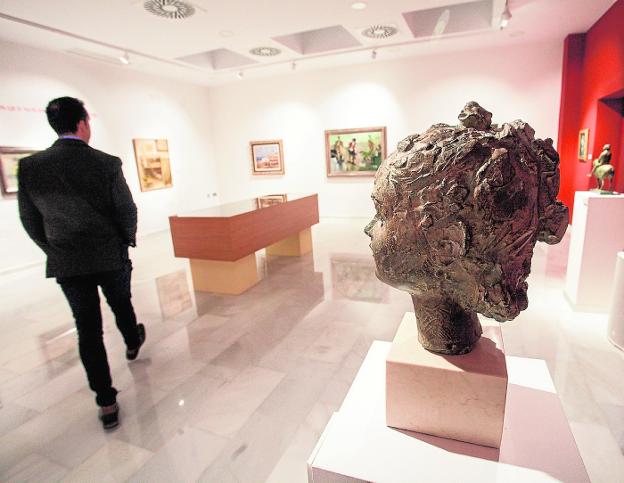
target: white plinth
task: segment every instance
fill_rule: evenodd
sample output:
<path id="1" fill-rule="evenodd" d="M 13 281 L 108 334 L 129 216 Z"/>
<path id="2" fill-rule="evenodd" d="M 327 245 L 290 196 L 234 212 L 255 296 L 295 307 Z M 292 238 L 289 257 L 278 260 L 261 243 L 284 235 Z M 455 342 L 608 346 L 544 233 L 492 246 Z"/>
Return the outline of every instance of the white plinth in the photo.
<path id="1" fill-rule="evenodd" d="M 619 253 L 618 252 L 613 287 L 611 305 L 609 313 L 608 326 L 608 338 L 619 349 L 624 350 L 624 251 Z"/>
<path id="2" fill-rule="evenodd" d="M 573 221 L 564 293 L 575 310 L 605 312 L 609 311 L 614 272 L 617 253 L 624 248 L 624 195 L 602 195 L 591 192 L 576 192 L 575 196 Z"/>
<path id="3" fill-rule="evenodd" d="M 385 361 L 391 346 L 389 342 L 374 341 L 339 411 L 333 415 L 308 461 L 308 481 L 316 483 L 375 482 L 379 483 L 446 482 L 478 483 L 489 482 L 590 482 L 546 366 L 543 360 L 507 356 L 507 367 L 509 380 L 503 436 L 500 450 L 387 427 L 385 423 Z"/>
<path id="4" fill-rule="evenodd" d="M 505 402 L 508 380 L 500 324 L 484 326 L 482 336 L 469 354 L 452 356 L 436 354 L 428 351 L 418 342 L 418 330 L 414 312 L 408 312 L 404 316 L 394 339 L 386 361 L 386 421 L 388 426 L 496 448 L 500 446 L 504 420 Z"/>

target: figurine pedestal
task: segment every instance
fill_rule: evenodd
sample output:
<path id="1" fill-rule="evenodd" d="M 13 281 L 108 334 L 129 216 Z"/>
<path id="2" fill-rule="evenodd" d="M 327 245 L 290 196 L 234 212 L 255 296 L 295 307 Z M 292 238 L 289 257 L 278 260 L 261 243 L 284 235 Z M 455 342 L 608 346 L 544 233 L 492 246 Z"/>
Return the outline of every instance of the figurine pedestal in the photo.
<path id="1" fill-rule="evenodd" d="M 564 292 L 569 302 L 575 310 L 600 312 L 608 312 L 610 305 L 613 280 L 617 253 L 624 248 L 624 195 L 602 195 L 592 192 L 575 192 L 574 212 Z"/>
<path id="2" fill-rule="evenodd" d="M 416 321 L 414 313 L 406 313 L 395 337 L 386 361 L 386 421 L 388 426 L 496 448 L 500 447 L 503 427 L 507 386 L 507 373 L 500 327 L 492 325 L 483 326 L 483 335 L 469 354 L 448 356 L 433 353 L 424 349 L 419 342 Z"/>
<path id="3" fill-rule="evenodd" d="M 202 292 L 211 292 L 223 294 L 231 294 L 236 295 L 242 293 L 257 283 L 259 280 L 257 269 L 255 253 L 249 255 L 233 262 L 225 261 L 194 259 L 190 259 L 190 265 L 194 290 Z"/>
<path id="4" fill-rule="evenodd" d="M 608 339 L 619 349 L 624 350 L 624 251 L 618 253 L 613 287 L 611 308 L 610 309 L 608 323 Z"/>
<path id="5" fill-rule="evenodd" d="M 311 229 L 308 228 L 295 235 L 289 237 L 276 243 L 270 245 L 266 247 L 266 255 L 283 256 L 301 256 L 312 251 L 312 242 Z"/>
<path id="6" fill-rule="evenodd" d="M 505 415 L 505 427 L 500 449 L 491 448 L 388 427 L 385 423 L 385 363 L 391 342 L 374 341 L 339 410 L 332 416 L 308 461 L 308 483 L 358 483 L 373 482 L 396 483 L 431 482 L 455 483 L 566 482 L 589 483 L 589 479 L 544 360 L 507 356 L 509 381 Z"/>

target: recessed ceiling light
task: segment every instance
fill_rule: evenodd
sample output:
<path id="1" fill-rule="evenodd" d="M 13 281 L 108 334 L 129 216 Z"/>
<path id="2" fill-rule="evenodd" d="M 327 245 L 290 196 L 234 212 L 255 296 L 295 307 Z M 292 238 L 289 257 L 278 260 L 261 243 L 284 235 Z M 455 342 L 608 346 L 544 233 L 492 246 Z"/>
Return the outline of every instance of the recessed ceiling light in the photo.
<path id="1" fill-rule="evenodd" d="M 351 8 L 355 10 L 362 10 L 366 8 L 367 7 L 367 3 L 362 1 L 356 1 L 351 4 Z"/>
<path id="2" fill-rule="evenodd" d="M 361 34 L 369 38 L 378 39 L 384 39 L 392 36 L 397 34 L 398 32 L 397 28 L 389 25 L 374 25 L 364 30 Z"/>
<path id="3" fill-rule="evenodd" d="M 281 50 L 273 47 L 258 47 L 250 50 L 249 52 L 253 55 L 266 57 L 270 57 L 278 55 L 281 53 Z"/>
<path id="4" fill-rule="evenodd" d="M 155 15 L 171 19 L 183 19 L 192 16 L 195 12 L 195 8 L 191 5 L 181 0 L 147 0 L 143 5 L 145 10 Z"/>

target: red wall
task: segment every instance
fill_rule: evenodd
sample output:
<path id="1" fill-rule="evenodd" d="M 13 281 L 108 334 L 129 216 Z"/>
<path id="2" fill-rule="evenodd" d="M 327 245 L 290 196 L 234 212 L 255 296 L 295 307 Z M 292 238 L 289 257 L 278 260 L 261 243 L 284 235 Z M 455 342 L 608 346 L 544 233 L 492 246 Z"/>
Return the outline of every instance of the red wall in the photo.
<path id="1" fill-rule="evenodd" d="M 586 176 L 591 170 L 591 161 L 579 162 L 577 155 L 579 130 L 589 128 L 588 152 L 592 154 L 594 159 L 600 154 L 603 144 L 611 143 L 613 156 L 611 161 L 616 170 L 615 189 L 620 192 L 624 190 L 624 122 L 622 110 L 622 101 L 615 100 L 624 97 L 624 0 L 618 0 L 590 29 L 586 34 L 572 34 L 566 38 L 564 48 L 563 71 L 558 142 L 558 149 L 561 159 L 561 186 L 559 198 L 572 210 L 574 193 L 579 190 L 586 190 L 595 185 L 595 181 Z"/>

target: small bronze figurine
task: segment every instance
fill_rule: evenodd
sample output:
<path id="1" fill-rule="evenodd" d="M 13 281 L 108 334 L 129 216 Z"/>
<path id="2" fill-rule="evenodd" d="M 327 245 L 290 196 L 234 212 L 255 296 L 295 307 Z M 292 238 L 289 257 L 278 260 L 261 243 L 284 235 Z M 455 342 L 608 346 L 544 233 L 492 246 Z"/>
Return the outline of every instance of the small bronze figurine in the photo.
<path id="1" fill-rule="evenodd" d="M 495 128 L 491 123 L 492 114 L 475 102 L 468 102 L 459 116 L 460 125 L 435 124 L 422 134 L 411 135 L 400 142 L 396 151 L 383 161 L 376 175 L 372 196 L 377 214 L 364 230 L 370 237 L 378 279 L 412 295 L 421 345 L 430 351 L 446 354 L 463 354 L 471 351 L 482 332 L 477 312 L 502 322 L 513 319 L 528 306 L 526 279 L 529 275 L 534 245 L 539 240 L 553 245 L 560 241 L 568 226 L 568 209 L 556 199 L 559 189 L 559 157 L 550 140 L 536 139 L 532 128 L 520 119 Z"/>
<path id="2" fill-rule="evenodd" d="M 611 157 L 612 157 L 610 144 L 605 144 L 599 157 L 593 161 L 593 168 L 591 173 L 587 175 L 589 177 L 594 176 L 597 181 L 597 187 L 596 191 L 607 193 L 613 193 L 613 179 L 615 172 L 613 167 L 610 163 Z M 609 190 L 604 189 L 605 180 L 609 180 Z"/>

